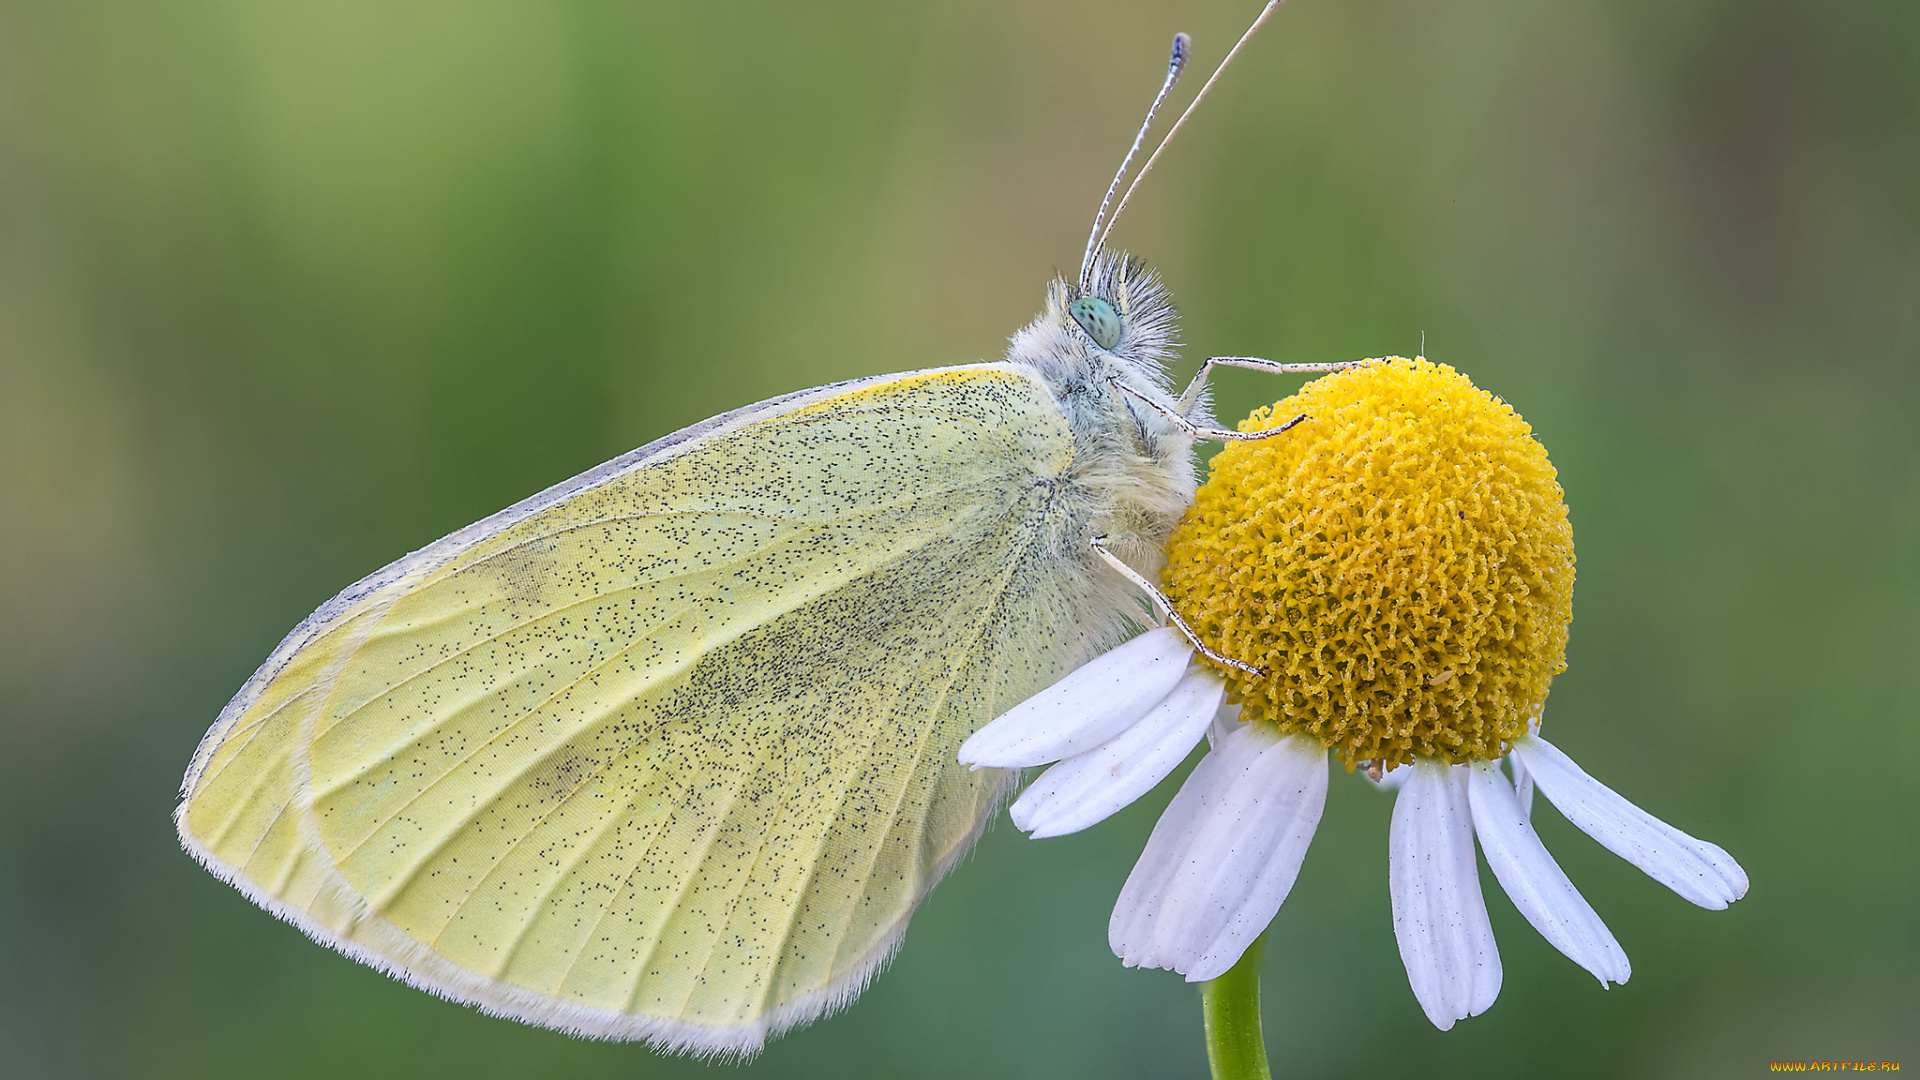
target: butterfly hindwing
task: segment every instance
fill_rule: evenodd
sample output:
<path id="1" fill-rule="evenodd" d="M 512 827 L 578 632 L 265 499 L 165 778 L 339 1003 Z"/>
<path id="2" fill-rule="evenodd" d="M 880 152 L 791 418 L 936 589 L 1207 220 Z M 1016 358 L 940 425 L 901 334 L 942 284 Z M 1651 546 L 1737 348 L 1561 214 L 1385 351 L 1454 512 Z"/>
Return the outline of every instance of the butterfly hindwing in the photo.
<path id="1" fill-rule="evenodd" d="M 1066 671 L 1083 645 L 1087 586 L 1054 481 L 1074 467 L 1072 435 L 1045 387 L 1014 368 L 986 365 L 865 381 L 749 409 L 613 463 L 391 567 L 317 614 L 256 676 L 203 744 L 180 815 L 182 835 L 203 861 L 314 936 L 442 994 L 545 1025 L 705 1052 L 739 1052 L 852 996 L 888 955 L 914 906 L 975 835 L 1004 778 L 958 765 L 955 749 L 974 729 Z"/>

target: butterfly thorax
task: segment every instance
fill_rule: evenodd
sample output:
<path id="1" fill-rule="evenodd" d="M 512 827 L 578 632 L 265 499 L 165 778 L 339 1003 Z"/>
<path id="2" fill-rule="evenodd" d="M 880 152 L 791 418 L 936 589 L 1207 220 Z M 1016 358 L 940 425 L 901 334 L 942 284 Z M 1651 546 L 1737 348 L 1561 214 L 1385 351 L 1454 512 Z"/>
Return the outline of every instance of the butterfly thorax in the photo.
<path id="1" fill-rule="evenodd" d="M 1157 575 L 1167 537 L 1191 501 L 1196 485 L 1191 438 L 1170 419 L 1178 407 L 1168 385 L 1168 367 L 1177 357 L 1177 316 L 1164 287 L 1146 267 L 1117 254 L 1105 254 L 1096 262 L 1085 288 L 1060 278 L 1050 283 L 1043 313 L 1011 339 L 1007 361 L 1034 371 L 1051 391 L 1074 435 L 1075 461 L 1068 475 L 1058 478 L 1082 542 L 1104 535 L 1111 549 L 1141 571 Z M 1119 334 L 1106 349 L 1068 311 L 1082 297 L 1099 298 L 1118 316 Z"/>

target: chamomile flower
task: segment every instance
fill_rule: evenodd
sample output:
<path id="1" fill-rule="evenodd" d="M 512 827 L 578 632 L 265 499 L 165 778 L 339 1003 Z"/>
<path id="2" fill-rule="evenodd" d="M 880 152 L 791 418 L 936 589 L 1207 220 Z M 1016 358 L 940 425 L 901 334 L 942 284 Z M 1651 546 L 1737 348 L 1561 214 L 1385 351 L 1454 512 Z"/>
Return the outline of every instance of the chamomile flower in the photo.
<path id="1" fill-rule="evenodd" d="M 1102 820 L 1155 786 L 1206 735 L 1212 745 L 1165 810 L 1121 892 L 1109 925 L 1110 945 L 1127 966 L 1171 968 L 1197 983 L 1224 975 L 1272 920 L 1293 885 L 1324 808 L 1330 754 L 1397 790 L 1386 849 L 1394 929 L 1411 987 L 1428 1018 L 1443 1030 L 1493 1004 L 1502 972 L 1480 885 L 1474 842 L 1516 907 L 1548 941 L 1606 985 L 1629 978 L 1627 955 L 1534 834 L 1528 813 L 1535 787 L 1581 830 L 1696 905 L 1720 910 L 1746 892 L 1747 876 L 1723 850 L 1660 822 L 1600 783 L 1537 733 L 1550 681 L 1563 668 L 1575 564 L 1564 498 L 1544 450 L 1515 411 L 1446 366 L 1394 358 L 1323 378 L 1241 425 L 1251 432 L 1303 413 L 1311 418 L 1283 437 L 1227 444 L 1169 544 L 1165 585 L 1172 607 L 1211 650 L 1254 670 L 1216 663 L 1174 628 L 1152 630 L 1102 655 L 982 729 L 961 747 L 962 762 L 1015 769 L 1053 763 L 1012 805 L 1014 823 L 1038 838 L 1075 832 Z"/>

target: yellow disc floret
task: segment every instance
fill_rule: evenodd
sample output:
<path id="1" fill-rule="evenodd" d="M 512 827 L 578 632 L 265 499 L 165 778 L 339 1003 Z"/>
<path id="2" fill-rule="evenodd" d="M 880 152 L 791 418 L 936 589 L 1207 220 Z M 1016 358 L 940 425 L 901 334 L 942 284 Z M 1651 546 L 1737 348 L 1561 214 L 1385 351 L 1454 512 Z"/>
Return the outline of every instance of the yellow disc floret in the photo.
<path id="1" fill-rule="evenodd" d="M 1169 542 L 1166 591 L 1201 639 L 1223 654 L 1264 670 L 1260 676 L 1220 666 L 1245 719 L 1319 737 L 1349 766 L 1375 760 L 1391 767 L 1425 755 L 1456 762 L 1500 757 L 1540 714 L 1552 677 L 1563 669 L 1575 567 L 1564 496 L 1544 449 L 1514 410 L 1447 366 L 1393 357 L 1320 379 L 1240 424 L 1243 431 L 1265 430 L 1303 413 L 1309 418 L 1284 435 L 1229 444 L 1212 461 L 1210 475 Z"/>

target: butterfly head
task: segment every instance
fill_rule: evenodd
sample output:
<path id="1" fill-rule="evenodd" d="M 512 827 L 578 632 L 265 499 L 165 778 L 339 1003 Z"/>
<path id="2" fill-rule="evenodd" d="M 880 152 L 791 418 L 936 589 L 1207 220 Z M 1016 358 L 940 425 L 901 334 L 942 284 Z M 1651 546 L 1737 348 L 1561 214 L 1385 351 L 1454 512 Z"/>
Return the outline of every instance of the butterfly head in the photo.
<path id="1" fill-rule="evenodd" d="M 1132 372 L 1128 381 L 1140 386 L 1164 384 L 1167 370 L 1177 358 L 1177 314 L 1163 285 L 1149 268 L 1119 252 L 1100 251 L 1084 285 L 1062 276 L 1049 283 L 1044 311 L 1011 341 L 1007 359 L 1040 370 L 1061 387 L 1092 386 L 1115 372 Z"/>
<path id="2" fill-rule="evenodd" d="M 1115 359 L 1158 365 L 1174 359 L 1175 313 L 1169 296 L 1157 276 L 1145 264 L 1121 252 L 1101 250 L 1081 282 L 1056 281 L 1049 306 L 1067 337 L 1078 339 L 1080 353 L 1088 357 L 1104 353 Z"/>

